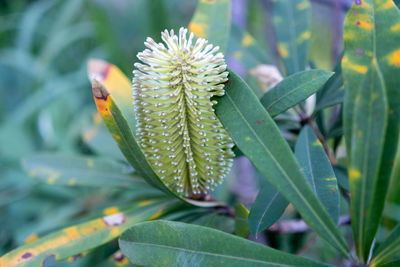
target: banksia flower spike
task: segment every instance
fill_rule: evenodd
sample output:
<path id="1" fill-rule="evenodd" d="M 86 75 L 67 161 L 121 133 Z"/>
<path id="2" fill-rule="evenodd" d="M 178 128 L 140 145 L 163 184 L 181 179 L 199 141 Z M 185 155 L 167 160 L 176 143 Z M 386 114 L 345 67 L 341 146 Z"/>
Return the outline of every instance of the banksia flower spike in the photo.
<path id="1" fill-rule="evenodd" d="M 215 114 L 212 106 L 217 103 L 210 98 L 224 95 L 224 84 L 227 80 L 226 64 L 222 53 L 216 53 L 219 48 L 208 44 L 207 40 L 200 38 L 193 44 L 193 33 L 186 39 L 188 29 L 180 28 L 178 37 L 173 30 L 161 32 L 162 39 L 166 45 L 156 42 L 151 38 L 147 38 L 144 44 L 147 48 L 136 56 L 145 64 L 135 63 L 137 70 L 133 70 L 133 95 L 137 121 L 137 134 L 139 142 L 148 160 L 165 184 L 172 190 L 179 194 L 192 197 L 201 193 L 206 193 L 222 180 L 229 171 L 233 162 L 232 141 Z"/>

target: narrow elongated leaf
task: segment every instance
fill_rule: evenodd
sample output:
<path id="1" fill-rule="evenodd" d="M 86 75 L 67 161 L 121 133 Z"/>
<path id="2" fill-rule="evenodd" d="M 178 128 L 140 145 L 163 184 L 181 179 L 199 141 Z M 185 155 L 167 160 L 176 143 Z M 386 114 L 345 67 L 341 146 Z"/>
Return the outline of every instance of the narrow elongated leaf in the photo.
<path id="1" fill-rule="evenodd" d="M 400 188 L 400 138 L 398 138 L 398 140 L 397 151 L 395 160 L 393 164 L 393 169 L 391 179 L 391 183 L 389 191 L 388 202 L 386 206 L 384 207 L 387 208 L 391 206 L 395 207 L 399 205 L 397 204 L 400 203 L 400 196 L 399 192 Z M 389 209 L 389 214 L 394 214 L 390 211 Z M 397 223 L 398 221 L 399 223 L 400 219 L 397 219 Z"/>
<path id="2" fill-rule="evenodd" d="M 369 189 L 373 205 L 369 206 L 369 213 L 375 215 L 366 221 L 366 234 L 371 237 L 376 233 L 382 213 L 390 180 L 392 168 L 391 164 L 394 160 L 400 124 L 400 95 L 398 91 L 400 80 L 396 77 L 400 67 L 400 38 L 399 32 L 400 13 L 393 1 L 365 0 L 361 1 L 355 1 L 346 18 L 344 33 L 345 51 L 342 61 L 342 69 L 345 80 L 344 123 L 344 129 L 347 151 L 352 149 L 353 137 L 358 129 L 353 129 L 356 98 L 362 84 L 360 83 L 367 72 L 372 60 L 377 61 L 386 90 L 388 105 L 387 113 L 388 124 L 384 140 L 385 140 L 379 172 L 379 188 Z M 368 253 L 364 248 L 362 259 L 366 261 Z M 348 153 L 351 161 L 351 153 Z M 364 241 L 369 243 L 369 239 Z"/>
<path id="3" fill-rule="evenodd" d="M 195 13 L 188 27 L 190 31 L 194 33 L 196 37 L 204 38 L 208 40 L 210 44 L 220 47 L 220 51 L 224 53 L 226 49 L 230 31 L 231 24 L 231 20 L 230 16 L 231 5 L 230 0 L 213 0 L 209 1 L 203 0 L 199 0 L 196 9 Z"/>
<path id="4" fill-rule="evenodd" d="M 27 266 L 31 267 L 42 266 L 44 261 L 52 258 L 55 260 L 64 260 L 70 257 L 99 246 L 121 235 L 122 232 L 139 222 L 158 218 L 175 207 L 176 200 L 158 201 L 147 200 L 136 204 L 130 209 L 124 212 L 119 212 L 109 215 L 77 225 L 66 228 L 43 237 L 33 242 L 18 248 L 1 257 L 0 262 L 0 267 L 23 266 Z"/>
<path id="5" fill-rule="evenodd" d="M 268 228 L 280 218 L 284 212 L 289 203 L 282 195 L 277 189 L 267 182 L 264 182 L 263 186 L 259 192 L 256 199 L 253 204 L 251 208 L 250 214 L 248 220 L 249 228 L 251 232 L 254 236 Z"/>
<path id="6" fill-rule="evenodd" d="M 309 44 L 309 40 L 311 36 L 311 33 L 309 29 L 311 17 L 310 10 L 310 4 L 308 0 L 282 0 L 278 1 L 272 1 L 273 15 L 273 23 L 278 41 L 277 45 L 280 56 L 283 61 L 285 72 L 287 76 L 303 70 L 306 68 L 308 55 Z"/>
<path id="7" fill-rule="evenodd" d="M 270 62 L 268 55 L 257 43 L 253 36 L 247 32 L 243 30 L 237 25 L 233 23 L 231 29 L 231 35 L 230 40 L 228 44 L 228 53 L 232 55 L 236 59 L 243 63 L 248 69 L 252 69 L 261 64 L 266 64 Z"/>
<path id="8" fill-rule="evenodd" d="M 334 222 L 337 223 L 339 218 L 339 196 L 336 176 L 333 170 L 329 160 L 322 145 L 315 134 L 313 130 L 310 126 L 306 125 L 300 133 L 296 144 L 295 153 L 297 160 L 302 168 L 309 184 L 329 213 Z"/>
<path id="9" fill-rule="evenodd" d="M 344 190 L 349 191 L 350 191 L 348 175 L 347 174 L 347 169 L 344 168 L 339 166 L 334 166 L 334 171 L 337 178 L 338 185 L 344 189 Z"/>
<path id="10" fill-rule="evenodd" d="M 317 93 L 315 112 L 320 110 L 343 102 L 344 94 L 343 78 L 342 73 L 341 64 L 341 60 L 339 60 L 334 69 L 334 75 L 330 77 L 323 87 Z"/>
<path id="11" fill-rule="evenodd" d="M 92 90 L 97 108 L 111 134 L 117 143 L 121 151 L 138 174 L 151 184 L 169 195 L 174 196 L 187 202 L 195 205 L 204 206 L 214 206 L 221 205 L 221 203 L 217 202 L 197 201 L 181 197 L 170 190 L 161 180 L 154 171 L 145 156 L 138 144 L 125 118 L 114 99 L 113 95 L 109 93 L 104 84 L 97 80 L 96 77 L 92 77 Z"/>
<path id="12" fill-rule="evenodd" d="M 389 235 L 376 249 L 374 252 L 374 256 L 372 262 L 371 261 L 371 266 L 379 266 L 383 263 L 385 263 L 391 260 L 400 254 L 400 225 L 398 225 Z"/>
<path id="13" fill-rule="evenodd" d="M 90 157 L 86 157 L 74 155 L 72 156 L 57 154 L 41 154 L 24 158 L 22 162 L 23 167 L 32 177 L 40 179 L 49 184 L 53 184 L 74 186 L 78 185 L 104 187 L 114 187 L 127 188 L 146 189 L 150 188 L 146 182 L 141 178 L 131 173 L 133 171 L 128 169 L 126 165 L 117 162 L 112 160 Z"/>
<path id="14" fill-rule="evenodd" d="M 236 236 L 209 228 L 182 223 L 159 220 L 154 222 L 143 223 L 131 228 L 123 234 L 119 240 L 120 247 L 124 255 L 128 257 L 130 261 L 136 264 L 147 266 L 328 266 L 302 257 L 290 255 Z"/>
<path id="15" fill-rule="evenodd" d="M 147 181 L 167 193 L 174 195 L 161 181 L 154 172 L 137 143 L 133 134 L 127 122 L 113 98 L 104 85 L 94 78 L 92 81 L 92 88 L 95 102 L 99 112 L 102 117 L 112 136 L 113 136 L 121 150 L 129 162 L 140 175 L 147 179 Z"/>
<path id="16" fill-rule="evenodd" d="M 264 107 L 269 112 L 270 116 L 274 117 L 303 101 L 316 92 L 324 85 L 333 74 L 334 73 L 321 70 L 308 70 L 310 71 L 305 71 L 294 74 L 288 77 L 283 80 L 273 88 L 264 94 L 260 100 Z"/>
<path id="17" fill-rule="evenodd" d="M 357 250 L 361 258 L 366 260 L 369 254 L 370 247 L 374 238 L 376 232 L 369 228 L 371 220 L 377 220 L 381 217 L 373 213 L 374 199 L 375 190 L 379 190 L 380 186 L 380 178 L 378 174 L 383 147 L 383 142 L 387 121 L 387 104 L 384 85 L 379 70 L 376 65 L 372 65 L 364 80 L 363 84 L 356 96 L 357 100 L 354 107 L 354 112 L 352 138 L 351 160 L 349 170 L 349 180 L 352 199 L 351 204 L 351 210 L 353 231 Z"/>
<path id="18" fill-rule="evenodd" d="M 230 70 L 230 73 L 225 96 L 218 98 L 218 103 L 215 107 L 217 115 L 225 127 L 240 150 L 245 154 L 264 177 L 280 191 L 284 197 L 294 205 L 308 225 L 330 244 L 344 255 L 347 255 L 348 247 L 335 224 L 321 203 L 312 191 L 311 187 L 307 183 L 293 154 L 278 128 L 246 83 L 236 74 Z"/>

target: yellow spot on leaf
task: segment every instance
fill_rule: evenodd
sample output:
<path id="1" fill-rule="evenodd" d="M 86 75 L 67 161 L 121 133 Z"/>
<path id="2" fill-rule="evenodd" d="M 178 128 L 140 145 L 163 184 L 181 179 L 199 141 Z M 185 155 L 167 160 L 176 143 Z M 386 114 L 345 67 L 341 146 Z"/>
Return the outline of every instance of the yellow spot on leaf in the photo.
<path id="1" fill-rule="evenodd" d="M 242 41 L 242 45 L 247 47 L 247 46 L 251 45 L 254 41 L 253 37 L 247 33 L 246 33 L 243 38 Z"/>
<path id="2" fill-rule="evenodd" d="M 354 64 L 350 62 L 347 58 L 348 57 L 343 57 L 342 62 L 344 68 L 348 68 L 360 73 L 365 74 L 368 70 L 367 66 Z"/>
<path id="3" fill-rule="evenodd" d="M 381 5 L 383 9 L 387 9 L 395 7 L 394 6 L 393 0 L 386 0 L 386 2 L 382 5 Z"/>
<path id="4" fill-rule="evenodd" d="M 139 202 L 138 205 L 139 206 L 142 207 L 140 206 L 145 206 L 150 204 L 154 201 L 150 200 L 146 200 Z"/>
<path id="5" fill-rule="evenodd" d="M 394 32 L 400 31 L 400 23 L 398 23 L 396 24 L 392 26 L 391 26 L 390 30 Z"/>
<path id="6" fill-rule="evenodd" d="M 361 174 L 359 170 L 355 169 L 350 169 L 349 172 L 349 178 L 352 179 L 356 179 L 360 178 Z"/>
<path id="7" fill-rule="evenodd" d="M 121 138 L 121 136 L 120 135 L 116 135 L 113 137 L 117 140 L 120 140 Z"/>
<path id="8" fill-rule="evenodd" d="M 159 218 L 162 214 L 162 210 L 160 210 L 158 211 L 152 215 L 149 219 L 150 220 L 154 220 Z"/>
<path id="9" fill-rule="evenodd" d="M 312 145 L 315 146 L 322 146 L 321 142 L 317 139 Z"/>
<path id="10" fill-rule="evenodd" d="M 304 1 L 302 2 L 298 4 L 297 4 L 296 8 L 299 10 L 303 10 L 308 8 L 309 7 L 309 3 L 308 1 Z"/>
<path id="11" fill-rule="evenodd" d="M 311 37 L 311 33 L 310 31 L 306 31 L 304 32 L 297 38 L 296 42 L 300 44 L 301 43 L 307 40 Z"/>
<path id="12" fill-rule="evenodd" d="M 215 0 L 201 0 L 202 3 L 214 4 L 215 2 Z"/>
<path id="13" fill-rule="evenodd" d="M 208 26 L 204 23 L 197 23 L 191 22 L 189 25 L 189 30 L 194 33 L 197 37 L 206 38 L 205 27 Z"/>
<path id="14" fill-rule="evenodd" d="M 233 54 L 234 58 L 237 58 L 235 59 L 240 60 L 241 59 L 243 55 L 242 56 L 242 52 L 239 51 L 235 51 Z"/>
<path id="15" fill-rule="evenodd" d="M 113 228 L 111 231 L 111 235 L 113 236 L 117 236 L 121 233 L 120 232 L 118 228 Z"/>
<path id="16" fill-rule="evenodd" d="M 357 25 L 360 27 L 367 30 L 371 30 L 373 27 L 373 26 L 370 21 L 359 21 L 358 20 Z"/>
<path id="17" fill-rule="evenodd" d="M 87 163 L 88 167 L 93 167 L 94 165 L 94 161 L 92 159 L 88 159 Z"/>
<path id="18" fill-rule="evenodd" d="M 331 177 L 333 178 L 327 178 L 324 180 L 329 181 L 335 181 L 336 179 L 336 177 Z"/>
<path id="19" fill-rule="evenodd" d="M 103 213 L 106 215 L 111 215 L 119 212 L 119 209 L 117 207 L 113 206 L 111 207 L 109 207 L 105 209 Z"/>
<path id="20" fill-rule="evenodd" d="M 110 110 L 111 104 L 111 99 L 112 99 L 111 95 L 107 95 L 106 99 L 94 97 L 95 102 L 98 110 L 100 114 L 103 118 L 106 118 L 112 115 Z"/>
<path id="21" fill-rule="evenodd" d="M 39 239 L 37 238 L 39 238 L 37 234 L 32 234 L 26 238 L 24 242 L 26 243 L 24 244 L 29 244 L 37 240 Z"/>
<path id="22" fill-rule="evenodd" d="M 343 35 L 344 40 L 354 39 L 355 37 L 355 36 L 354 32 L 350 31 L 347 30 Z"/>
<path id="23" fill-rule="evenodd" d="M 388 63 L 391 65 L 398 67 L 400 67 L 400 49 L 397 50 L 391 53 L 387 56 Z"/>
<path id="24" fill-rule="evenodd" d="M 278 45 L 278 49 L 279 53 L 283 58 L 287 58 L 289 55 L 288 48 L 287 50 L 287 45 L 283 43 L 279 43 Z"/>
<path id="25" fill-rule="evenodd" d="M 29 251 L 32 255 L 38 255 L 47 251 L 53 250 L 71 242 L 71 240 L 81 237 L 99 230 L 107 228 L 102 219 L 98 219 L 84 224 L 79 226 L 79 233 L 76 227 L 70 227 L 65 229 L 60 232 L 55 233 L 47 240 L 40 241 L 42 240 L 40 239 L 36 242 L 28 245 Z M 22 258 L 22 255 L 26 253 L 28 250 L 23 250 L 17 253 L 11 253 L 4 256 L 0 258 L 0 267 L 15 266 L 29 260 L 29 258 L 25 259 Z"/>
<path id="26" fill-rule="evenodd" d="M 363 137 L 362 136 L 362 131 L 358 130 L 356 132 L 356 136 L 359 138 Z"/>
<path id="27" fill-rule="evenodd" d="M 70 227 L 63 230 L 67 235 L 70 240 L 74 240 L 80 238 L 81 236 L 78 231 L 77 228 L 78 227 L 72 226 L 74 227 Z"/>
<path id="28" fill-rule="evenodd" d="M 251 137 L 247 136 L 245 137 L 245 141 L 251 141 L 252 140 Z"/>

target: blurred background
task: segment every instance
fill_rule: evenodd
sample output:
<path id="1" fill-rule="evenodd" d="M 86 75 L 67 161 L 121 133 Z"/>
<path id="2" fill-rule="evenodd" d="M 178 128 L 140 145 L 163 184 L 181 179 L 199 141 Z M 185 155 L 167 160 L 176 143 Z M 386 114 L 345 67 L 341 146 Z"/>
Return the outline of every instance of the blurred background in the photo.
<path id="1" fill-rule="evenodd" d="M 160 42 L 160 32 L 165 29 L 178 29 L 182 26 L 187 26 L 194 12 L 197 0 L 64 0 L 1 0 L 0 5 L 0 256 L 33 237 L 35 233 L 44 233 L 73 221 L 79 220 L 80 216 L 103 208 L 108 205 L 121 202 L 129 194 L 111 190 L 103 191 L 98 189 L 51 186 L 30 178 L 21 165 L 21 161 L 24 157 L 44 151 L 59 152 L 65 154 L 95 154 L 123 158 L 96 113 L 90 86 L 86 72 L 86 63 L 89 58 L 99 58 L 116 65 L 130 78 L 137 52 L 144 50 L 143 41 L 148 35 Z M 237 30 L 249 32 L 256 40 L 263 53 L 262 57 L 255 57 L 263 64 L 274 64 L 282 72 L 277 54 L 275 33 L 271 26 L 270 0 L 232 0 L 233 31 L 228 49 L 228 66 L 235 70 L 256 87 L 246 59 L 235 54 L 239 41 L 234 37 Z M 310 66 L 331 71 L 342 51 L 342 26 L 345 15 L 351 4 L 352 0 L 312 0 L 311 37 L 309 55 Z M 228 190 L 244 202 L 250 203 L 256 195 L 251 165 L 242 157 L 236 163 L 238 178 L 234 177 Z"/>

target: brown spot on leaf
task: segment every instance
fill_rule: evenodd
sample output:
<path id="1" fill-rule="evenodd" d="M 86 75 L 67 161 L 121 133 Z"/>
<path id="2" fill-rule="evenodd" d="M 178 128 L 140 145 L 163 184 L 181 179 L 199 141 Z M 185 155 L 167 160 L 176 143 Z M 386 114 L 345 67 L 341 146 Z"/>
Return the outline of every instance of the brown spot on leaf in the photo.
<path id="1" fill-rule="evenodd" d="M 92 79 L 92 90 L 94 97 L 95 97 L 99 99 L 107 100 L 107 98 L 109 94 L 108 92 L 102 83 L 95 79 Z"/>
<path id="2" fill-rule="evenodd" d="M 231 84 L 231 80 L 228 80 L 226 83 L 227 86 L 230 86 Z"/>

